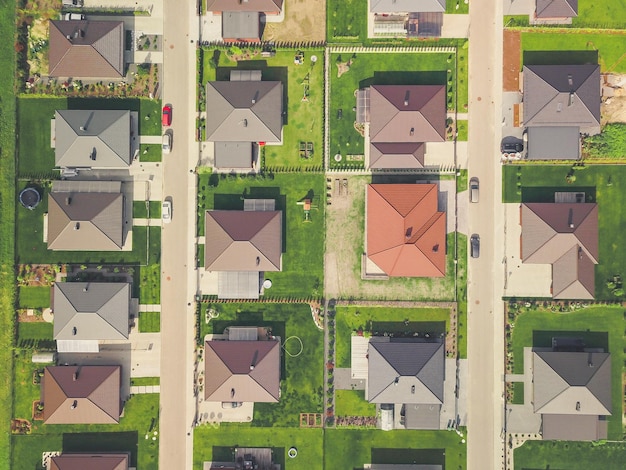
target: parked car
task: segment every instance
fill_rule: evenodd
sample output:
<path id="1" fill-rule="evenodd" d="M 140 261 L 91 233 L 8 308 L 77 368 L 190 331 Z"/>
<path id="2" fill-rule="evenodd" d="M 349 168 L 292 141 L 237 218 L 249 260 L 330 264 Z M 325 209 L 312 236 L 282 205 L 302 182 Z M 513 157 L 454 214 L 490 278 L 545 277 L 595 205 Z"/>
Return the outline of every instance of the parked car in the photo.
<path id="1" fill-rule="evenodd" d="M 172 203 L 170 200 L 166 200 L 162 202 L 162 218 L 163 222 L 167 223 L 171 222 L 172 216 Z"/>
<path id="2" fill-rule="evenodd" d="M 480 252 L 480 238 L 478 234 L 473 234 L 470 239 L 471 257 L 474 258 L 479 258 Z"/>
<path id="3" fill-rule="evenodd" d="M 64 5 L 62 6 L 79 7 L 83 7 L 84 3 L 84 0 L 63 0 L 62 4 Z"/>
<path id="4" fill-rule="evenodd" d="M 502 153 L 519 153 L 523 151 L 524 147 L 523 143 L 519 142 L 503 142 L 501 145 L 501 149 Z"/>
<path id="5" fill-rule="evenodd" d="M 170 126 L 172 121 L 172 108 L 170 105 L 166 105 L 163 107 L 162 114 L 162 125 L 165 126 Z"/>
<path id="6" fill-rule="evenodd" d="M 163 134 L 162 139 L 162 151 L 164 154 L 168 154 L 171 152 L 172 144 L 172 134 L 171 132 L 167 132 Z"/>
<path id="7" fill-rule="evenodd" d="M 84 14 L 74 13 L 66 13 L 64 16 L 64 20 L 85 20 L 85 16 Z"/>
<path id="8" fill-rule="evenodd" d="M 478 203 L 479 199 L 479 181 L 477 177 L 472 177 L 470 180 L 469 186 L 470 190 L 470 202 L 473 203 Z"/>

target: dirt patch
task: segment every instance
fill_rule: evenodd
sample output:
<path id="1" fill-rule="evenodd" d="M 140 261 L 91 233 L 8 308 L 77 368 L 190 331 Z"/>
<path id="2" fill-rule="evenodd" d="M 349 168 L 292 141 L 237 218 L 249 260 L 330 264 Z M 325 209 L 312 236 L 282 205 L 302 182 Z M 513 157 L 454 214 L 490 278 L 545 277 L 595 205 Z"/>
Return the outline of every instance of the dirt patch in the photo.
<path id="1" fill-rule="evenodd" d="M 601 126 L 610 123 L 626 123 L 626 75 L 607 74 L 602 76 L 603 96 L 603 100 L 601 106 Z"/>
<path id="2" fill-rule="evenodd" d="M 349 71 L 352 63 L 351 59 L 347 62 L 343 62 L 337 63 L 338 70 L 337 75 L 338 79 L 339 78 L 345 73 Z"/>
<path id="3" fill-rule="evenodd" d="M 521 32 L 518 31 L 504 30 L 503 35 L 503 90 L 509 92 L 519 91 L 520 53 L 521 55 Z"/>
<path id="4" fill-rule="evenodd" d="M 295 42 L 293 41 L 311 42 L 324 41 L 326 34 L 326 0 L 285 0 L 284 5 L 284 11 L 285 17 L 283 22 L 277 23 L 267 23 L 263 35 L 264 41 L 276 41 Z"/>

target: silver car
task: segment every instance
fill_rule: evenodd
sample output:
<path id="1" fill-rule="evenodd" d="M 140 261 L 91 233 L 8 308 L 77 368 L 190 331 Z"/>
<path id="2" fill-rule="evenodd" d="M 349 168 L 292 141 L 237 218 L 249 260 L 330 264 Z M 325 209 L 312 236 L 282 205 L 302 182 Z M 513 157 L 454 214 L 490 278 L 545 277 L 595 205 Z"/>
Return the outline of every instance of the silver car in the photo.
<path id="1" fill-rule="evenodd" d="M 470 196 L 470 202 L 473 203 L 478 203 L 479 199 L 479 181 L 477 177 L 472 177 L 470 180 L 469 184 Z"/>

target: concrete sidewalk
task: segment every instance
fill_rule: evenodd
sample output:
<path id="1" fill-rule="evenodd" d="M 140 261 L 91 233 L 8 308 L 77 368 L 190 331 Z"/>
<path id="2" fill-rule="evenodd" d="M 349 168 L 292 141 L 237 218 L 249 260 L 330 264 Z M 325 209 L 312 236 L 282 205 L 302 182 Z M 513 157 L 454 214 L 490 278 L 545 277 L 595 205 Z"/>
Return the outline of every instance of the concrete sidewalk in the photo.
<path id="1" fill-rule="evenodd" d="M 145 394 L 160 393 L 160 385 L 153 385 L 151 386 L 131 386 L 130 389 L 130 393 L 131 395 L 138 394 Z"/>

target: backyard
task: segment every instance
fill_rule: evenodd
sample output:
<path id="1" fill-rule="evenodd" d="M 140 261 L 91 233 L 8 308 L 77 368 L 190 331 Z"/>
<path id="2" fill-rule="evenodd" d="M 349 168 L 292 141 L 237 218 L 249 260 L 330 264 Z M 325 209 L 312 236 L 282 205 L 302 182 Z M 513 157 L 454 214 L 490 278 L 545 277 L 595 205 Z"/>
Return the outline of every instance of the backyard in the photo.
<path id="1" fill-rule="evenodd" d="M 21 308 L 45 308 L 50 306 L 50 286 L 21 286 L 18 290 L 18 303 Z"/>
<path id="2" fill-rule="evenodd" d="M 578 5 L 578 16 L 572 20 L 573 27 L 580 27 L 611 28 L 622 29 L 626 28 L 626 0 L 603 0 L 599 1 L 589 0 L 579 0 Z"/>
<path id="3" fill-rule="evenodd" d="M 321 413 L 323 404 L 323 332 L 316 327 L 311 317 L 311 310 L 309 304 L 233 303 L 201 304 L 200 325 L 201 338 L 210 333 L 222 333 L 227 326 L 266 326 L 271 328 L 274 335 L 281 337 L 284 352 L 281 359 L 282 373 L 280 402 L 276 404 L 268 403 L 256 403 L 254 407 L 254 415 L 252 426 L 265 427 L 298 427 L 300 413 Z M 205 313 L 208 307 L 218 312 L 219 317 L 207 323 Z M 303 344 L 300 348 L 298 337 Z"/>
<path id="4" fill-rule="evenodd" d="M 258 49 L 243 50 L 236 48 L 221 50 L 203 49 L 202 74 L 199 81 L 203 86 L 209 81 L 229 79 L 230 71 L 234 69 L 253 69 L 262 71 L 264 81 L 281 81 L 283 85 L 283 107 L 285 111 L 283 118 L 283 138 L 282 145 L 266 145 L 263 150 L 264 158 L 263 167 L 272 169 L 279 168 L 309 168 L 322 166 L 323 141 L 322 136 L 323 125 L 324 85 L 323 70 L 324 50 L 304 50 L 302 65 L 297 65 L 294 61 L 296 50 L 278 50 L 273 57 L 261 57 Z M 302 158 L 299 151 L 301 142 L 312 142 L 313 152 L 309 158 Z"/>
<path id="5" fill-rule="evenodd" d="M 569 165 L 508 165 L 503 167 L 503 202 L 554 202 L 554 191 L 584 191 L 587 195 L 587 202 L 598 202 L 599 262 L 595 270 L 595 299 L 616 300 L 616 296 L 609 283 L 615 276 L 625 277 L 626 253 L 618 241 L 622 239 L 624 224 L 626 220 L 626 167 L 618 165 L 607 166 L 591 165 L 573 167 Z M 574 177 L 567 178 L 568 173 Z"/>
<path id="6" fill-rule="evenodd" d="M 349 42 L 355 41 L 364 42 L 367 38 L 367 26 L 368 4 L 368 0 L 327 0 L 327 40 L 330 42 Z"/>
<path id="7" fill-rule="evenodd" d="M 349 416 L 370 417 L 376 416 L 376 404 L 367 402 L 365 399 L 365 394 L 364 390 L 335 390 L 335 415 L 339 417 L 344 416 Z"/>
<path id="8" fill-rule="evenodd" d="M 568 313 L 556 313 L 543 308 L 524 309 L 522 313 L 517 316 L 512 331 L 511 339 L 507 338 L 507 342 L 512 343 L 513 373 L 523 373 L 524 369 L 523 358 L 523 347 L 550 347 L 551 339 L 556 333 L 565 336 L 582 338 L 586 345 L 590 347 L 600 347 L 611 353 L 612 387 L 612 415 L 608 419 L 608 435 L 610 440 L 622 439 L 622 374 L 624 362 L 624 309 L 620 306 L 592 306 Z"/>
<path id="9" fill-rule="evenodd" d="M 626 442 L 575 442 L 553 441 L 527 441 L 524 445 L 514 450 L 514 470 L 548 469 L 586 470 L 590 469 L 615 470 L 623 469 L 626 458 Z"/>
<path id="10" fill-rule="evenodd" d="M 323 175 L 311 174 L 277 174 L 270 173 L 257 175 L 228 175 L 224 174 L 200 175 L 198 185 L 198 236 L 204 236 L 205 210 L 243 210 L 243 198 L 263 198 L 276 200 L 276 209 L 283 212 L 283 251 L 281 272 L 266 272 L 265 277 L 273 282 L 271 290 L 266 291 L 265 297 L 295 296 L 302 297 L 321 297 L 323 289 L 323 260 L 324 238 L 325 190 Z M 306 198 L 311 198 L 313 203 L 307 222 L 303 206 L 299 204 Z"/>

